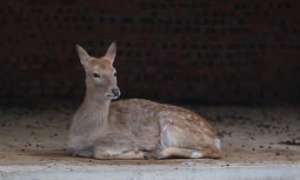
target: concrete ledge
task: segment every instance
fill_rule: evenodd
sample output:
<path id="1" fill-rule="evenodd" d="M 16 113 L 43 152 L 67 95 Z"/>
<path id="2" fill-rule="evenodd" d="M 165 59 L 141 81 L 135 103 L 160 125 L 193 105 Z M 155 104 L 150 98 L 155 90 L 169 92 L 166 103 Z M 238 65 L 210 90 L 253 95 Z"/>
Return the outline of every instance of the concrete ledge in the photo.
<path id="1" fill-rule="evenodd" d="M 53 108 L 32 110 L 28 109 L 0 109 L 0 180 L 52 180 L 61 179 L 66 180 L 70 179 L 81 180 L 97 179 L 112 180 L 158 180 L 162 179 L 171 180 L 181 179 L 194 180 L 234 180 L 238 179 L 247 180 L 300 180 L 300 146 L 289 142 L 298 142 L 300 138 L 300 119 L 298 107 L 291 108 L 273 107 L 268 108 L 240 107 L 191 107 L 196 111 L 209 119 L 219 130 L 223 142 L 224 158 L 219 160 L 201 159 L 197 160 L 175 159 L 171 160 L 121 161 L 102 161 L 91 159 L 72 157 L 65 153 L 64 149 L 67 140 L 69 123 L 74 110 L 62 107 Z"/>
<path id="2" fill-rule="evenodd" d="M 109 166 L 105 165 L 95 166 L 87 166 L 85 167 L 79 166 L 61 165 L 53 164 L 47 164 L 49 165 L 37 166 L 4 166 L 0 167 L 0 180 L 55 180 L 60 179 L 69 180 L 100 180 L 147 180 L 176 180 L 178 179 L 193 180 L 238 180 L 297 180 L 300 176 L 300 165 L 279 165 L 257 166 L 240 166 L 218 167 L 188 166 L 190 165 L 173 166 L 169 167 L 165 165 L 163 166 L 159 165 L 139 166 Z"/>

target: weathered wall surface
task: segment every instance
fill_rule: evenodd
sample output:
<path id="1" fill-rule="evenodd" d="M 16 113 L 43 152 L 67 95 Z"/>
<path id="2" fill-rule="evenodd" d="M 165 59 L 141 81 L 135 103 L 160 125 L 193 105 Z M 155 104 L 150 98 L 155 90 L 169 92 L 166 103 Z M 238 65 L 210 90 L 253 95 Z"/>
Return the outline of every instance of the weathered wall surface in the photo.
<path id="1" fill-rule="evenodd" d="M 112 40 L 117 40 L 119 50 L 116 65 L 118 72 L 119 83 L 124 97 L 141 97 L 169 101 L 190 101 L 213 104 L 224 103 L 281 103 L 286 102 L 293 103 L 300 102 L 300 23 L 299 18 L 300 2 L 291 0 L 243 1 L 229 0 L 220 2 L 191 0 L 187 1 L 158 1 L 146 0 L 142 1 L 134 0 L 130 1 L 80 0 L 42 1 L 34 0 L 13 0 L 0 3 L 0 79 L 1 83 L 0 92 L 0 103 L 28 100 L 32 103 L 45 98 L 59 99 L 68 98 L 73 100 L 81 98 L 84 92 L 83 81 L 83 72 L 80 66 L 74 47 L 75 43 L 79 43 L 95 55 L 101 55 Z"/>

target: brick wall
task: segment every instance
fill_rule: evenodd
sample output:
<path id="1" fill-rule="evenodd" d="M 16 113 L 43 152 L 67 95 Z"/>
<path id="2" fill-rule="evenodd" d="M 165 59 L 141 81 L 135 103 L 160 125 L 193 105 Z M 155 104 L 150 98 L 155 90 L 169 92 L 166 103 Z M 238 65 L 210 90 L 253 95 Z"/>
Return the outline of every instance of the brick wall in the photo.
<path id="1" fill-rule="evenodd" d="M 225 103 L 295 103 L 300 102 L 300 24 L 299 18 L 300 2 L 295 0 L 291 1 L 281 0 L 262 0 L 242 1 L 234 0 L 218 1 L 180 0 L 170 1 L 134 0 L 130 1 L 78 0 L 45 1 L 35 0 L 11 0 L 6 2 L 1 2 L 0 11 L 0 79 L 1 83 L 0 92 L 0 103 L 27 101 L 34 102 L 43 99 L 58 99 L 79 100 L 83 95 L 83 73 L 74 48 L 75 43 L 79 43 L 93 55 L 102 55 L 111 41 L 116 40 L 119 48 L 116 64 L 118 71 L 119 84 L 123 93 L 123 97 L 142 97 L 167 101 L 185 101 L 214 104 Z"/>

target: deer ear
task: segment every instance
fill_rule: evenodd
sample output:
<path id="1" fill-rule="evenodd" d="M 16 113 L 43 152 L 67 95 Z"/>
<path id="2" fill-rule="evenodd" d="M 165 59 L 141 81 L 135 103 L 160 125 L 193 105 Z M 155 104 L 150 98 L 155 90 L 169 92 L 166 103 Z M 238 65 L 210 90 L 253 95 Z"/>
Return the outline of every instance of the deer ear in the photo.
<path id="1" fill-rule="evenodd" d="M 109 59 L 110 61 L 111 59 L 112 64 L 114 62 L 116 55 L 117 48 L 116 43 L 117 42 L 112 42 L 107 51 L 105 55 L 105 57 Z"/>
<path id="2" fill-rule="evenodd" d="M 84 65 L 86 64 L 90 57 L 86 50 L 80 46 L 81 45 L 76 44 L 76 48 L 78 53 L 78 55 L 80 59 L 81 64 Z"/>

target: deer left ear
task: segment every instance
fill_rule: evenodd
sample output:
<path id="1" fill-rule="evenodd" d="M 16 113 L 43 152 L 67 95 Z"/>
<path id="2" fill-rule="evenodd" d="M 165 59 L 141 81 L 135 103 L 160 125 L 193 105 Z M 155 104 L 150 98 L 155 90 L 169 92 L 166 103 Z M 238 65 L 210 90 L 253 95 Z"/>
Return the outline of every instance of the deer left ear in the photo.
<path id="1" fill-rule="evenodd" d="M 80 61 L 82 65 L 86 65 L 88 62 L 90 58 L 90 57 L 86 50 L 80 46 L 81 45 L 76 44 L 76 48 L 78 53 L 78 55 L 80 59 Z"/>
<path id="2" fill-rule="evenodd" d="M 105 57 L 111 61 L 113 63 L 115 59 L 116 55 L 117 47 L 115 42 L 112 42 L 107 51 L 105 55 Z"/>

